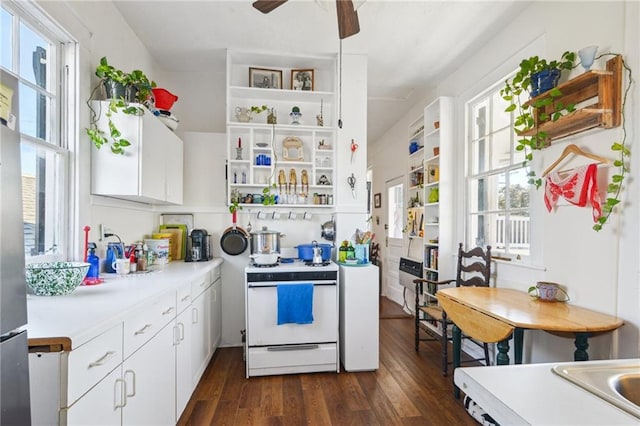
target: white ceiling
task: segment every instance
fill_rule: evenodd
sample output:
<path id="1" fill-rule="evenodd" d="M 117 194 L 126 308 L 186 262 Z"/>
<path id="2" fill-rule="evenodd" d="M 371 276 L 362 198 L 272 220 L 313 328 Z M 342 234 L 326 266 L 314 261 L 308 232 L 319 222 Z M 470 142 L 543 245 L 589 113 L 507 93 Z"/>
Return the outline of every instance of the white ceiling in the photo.
<path id="1" fill-rule="evenodd" d="M 523 1 L 430 1 L 356 0 L 361 32 L 343 41 L 343 52 L 367 54 L 368 60 L 368 140 L 375 141 L 431 88 L 463 62 L 466 57 L 483 44 L 511 18 L 528 4 Z M 225 71 L 225 49 L 263 50 L 310 54 L 338 53 L 339 45 L 335 2 L 324 0 L 292 0 L 266 15 L 253 8 L 250 0 L 204 1 L 117 1 L 116 6 L 162 68 L 168 71 L 195 71 L 205 69 Z"/>

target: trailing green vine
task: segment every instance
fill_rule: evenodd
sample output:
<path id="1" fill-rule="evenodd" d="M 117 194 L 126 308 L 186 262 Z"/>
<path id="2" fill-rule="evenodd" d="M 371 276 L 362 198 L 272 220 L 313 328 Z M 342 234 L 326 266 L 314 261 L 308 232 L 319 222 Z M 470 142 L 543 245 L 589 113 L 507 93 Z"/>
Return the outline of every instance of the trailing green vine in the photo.
<path id="1" fill-rule="evenodd" d="M 629 171 L 626 164 L 626 160 L 630 155 L 630 151 L 626 145 L 627 133 L 626 129 L 625 110 L 626 100 L 632 84 L 632 71 L 621 56 L 623 68 L 628 72 L 628 82 L 624 92 L 621 108 L 622 120 L 622 128 L 623 136 L 621 142 L 614 142 L 611 147 L 611 150 L 620 156 L 614 162 L 614 167 L 618 168 L 618 173 L 612 175 L 609 183 L 607 187 L 607 194 L 613 194 L 613 197 L 608 196 L 602 208 L 603 213 L 596 224 L 591 227 L 596 231 L 600 231 L 605 223 L 607 222 L 614 209 L 620 202 L 620 195 L 626 174 Z M 596 59 L 606 56 L 616 56 L 619 54 L 611 53 L 605 53 L 598 56 Z"/>
<path id="2" fill-rule="evenodd" d="M 109 132 L 108 134 L 97 126 L 98 114 L 94 111 L 89 102 L 88 103 L 91 113 L 91 126 L 85 129 L 87 134 L 97 148 L 99 149 L 105 144 L 110 145 L 111 151 L 115 154 L 124 154 L 125 148 L 132 145 L 127 139 L 123 138 L 121 133 L 111 119 L 112 115 L 120 111 L 127 114 L 134 115 L 141 115 L 144 113 L 142 108 L 137 106 L 126 103 L 121 97 L 120 99 L 113 99 L 109 100 L 109 104 L 105 114 L 107 118 Z"/>

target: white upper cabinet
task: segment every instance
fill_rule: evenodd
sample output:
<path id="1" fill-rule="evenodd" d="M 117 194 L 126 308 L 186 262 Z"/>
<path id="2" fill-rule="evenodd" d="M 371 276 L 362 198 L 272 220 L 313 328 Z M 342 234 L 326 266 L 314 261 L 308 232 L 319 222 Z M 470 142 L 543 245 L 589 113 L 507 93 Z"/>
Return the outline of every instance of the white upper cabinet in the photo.
<path id="1" fill-rule="evenodd" d="M 125 155 L 113 154 L 108 145 L 98 149 L 92 146 L 92 194 L 153 204 L 183 204 L 183 142 L 147 109 L 141 116 L 129 115 L 122 113 L 114 113 L 111 119 L 124 138 L 130 142 L 131 146 L 125 147 Z M 105 113 L 109 105 L 109 101 L 93 101 L 91 106 L 99 117 L 97 126 L 108 134 L 108 120 Z"/>

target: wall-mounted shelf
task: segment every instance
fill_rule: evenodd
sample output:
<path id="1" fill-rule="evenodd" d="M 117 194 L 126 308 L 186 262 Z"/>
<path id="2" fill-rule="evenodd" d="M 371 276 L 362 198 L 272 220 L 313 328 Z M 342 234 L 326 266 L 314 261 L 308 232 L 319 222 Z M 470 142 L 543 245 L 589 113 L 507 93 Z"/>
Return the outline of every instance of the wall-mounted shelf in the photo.
<path id="1" fill-rule="evenodd" d="M 548 142 L 555 140 L 597 127 L 606 128 L 613 128 L 621 125 L 622 116 L 622 58 L 619 54 L 607 62 L 605 70 L 591 70 L 556 87 L 563 94 L 553 99 L 553 104 L 532 109 L 536 126 L 529 131 L 523 132 L 521 136 L 532 136 L 542 132 L 546 133 Z M 559 118 L 555 121 L 540 121 L 540 116 L 544 114 L 551 117 L 558 103 L 564 105 L 575 104 L 578 109 L 573 112 Z M 525 106 L 533 106 L 537 101 L 550 98 L 550 91 L 526 101 Z"/>

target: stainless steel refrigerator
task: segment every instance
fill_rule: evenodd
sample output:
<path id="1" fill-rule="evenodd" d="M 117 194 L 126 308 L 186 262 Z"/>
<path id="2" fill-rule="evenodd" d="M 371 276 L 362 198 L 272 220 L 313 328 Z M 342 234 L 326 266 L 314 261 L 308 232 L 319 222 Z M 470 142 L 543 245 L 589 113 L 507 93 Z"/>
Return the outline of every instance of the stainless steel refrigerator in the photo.
<path id="1" fill-rule="evenodd" d="M 18 133 L 8 128 L 3 122 L 0 127 L 0 314 L 0 425 L 31 425 L 28 359 L 26 286 L 24 270 L 24 248 L 21 181 L 20 140 Z M 13 109 L 17 108 L 17 83 L 13 77 L 2 71 L 0 83 L 13 89 Z"/>

